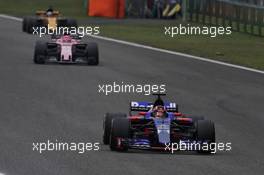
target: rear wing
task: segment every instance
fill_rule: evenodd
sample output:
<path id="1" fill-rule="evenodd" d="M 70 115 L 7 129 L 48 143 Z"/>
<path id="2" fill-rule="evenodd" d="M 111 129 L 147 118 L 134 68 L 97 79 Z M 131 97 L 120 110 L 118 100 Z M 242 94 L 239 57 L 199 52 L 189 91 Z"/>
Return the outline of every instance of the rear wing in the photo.
<path id="1" fill-rule="evenodd" d="M 148 102 L 137 102 L 133 101 L 131 102 L 130 103 L 130 111 L 146 112 L 150 110 L 153 106 L 153 104 Z"/>
<path id="2" fill-rule="evenodd" d="M 153 107 L 153 103 L 147 102 L 137 102 L 133 101 L 131 102 L 130 103 L 130 112 L 134 111 L 141 112 L 146 112 L 152 109 Z M 165 102 L 164 105 L 167 111 L 170 112 L 178 112 L 178 104 L 177 104 L 173 102 Z"/>

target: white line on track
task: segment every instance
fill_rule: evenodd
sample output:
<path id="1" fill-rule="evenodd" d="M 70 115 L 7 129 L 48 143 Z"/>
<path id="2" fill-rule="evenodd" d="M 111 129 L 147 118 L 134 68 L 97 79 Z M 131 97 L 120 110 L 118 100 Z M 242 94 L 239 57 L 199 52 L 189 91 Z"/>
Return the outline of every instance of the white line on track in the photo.
<path id="1" fill-rule="evenodd" d="M 6 174 L 0 173 L 0 175 L 4 175 Z"/>
<path id="2" fill-rule="evenodd" d="M 91 35 L 91 37 L 92 37 L 105 40 L 114 42 L 126 45 L 142 48 L 151 50 L 165 53 L 174 55 L 179 56 L 190 58 L 198 60 L 222 65 L 234 68 L 236 68 L 253 72 L 264 74 L 264 71 L 259 70 L 242 66 L 232 64 L 219 61 L 209 59 L 201 57 L 191 55 L 178 52 L 172 51 L 167 50 L 153 47 L 139 44 L 125 41 L 114 39 L 106 37 Z"/>
<path id="3" fill-rule="evenodd" d="M 147 49 L 155 51 L 169 54 L 174 55 L 180 56 L 193 59 L 207 62 L 221 65 L 229 67 L 234 68 L 240 69 L 253 72 L 258 73 L 264 74 L 264 71 L 259 70 L 242 66 L 232 64 L 219 61 L 213 60 L 206 58 L 195 56 L 178 52 L 172 51 L 167 50 L 153 47 L 135 43 L 131 42 L 124 41 L 116 39 L 100 36 L 91 35 L 91 37 L 103 40 L 114 42 L 125 45 L 127 45 L 140 48 Z M 0 18 L 10 19 L 11 20 L 19 21 L 21 22 L 22 20 L 23 19 L 7 15 L 1 14 L 0 13 Z"/>
<path id="4" fill-rule="evenodd" d="M 22 18 L 19 18 L 7 15 L 1 14 L 0 15 L 1 19 L 2 18 L 14 20 L 22 22 Z"/>

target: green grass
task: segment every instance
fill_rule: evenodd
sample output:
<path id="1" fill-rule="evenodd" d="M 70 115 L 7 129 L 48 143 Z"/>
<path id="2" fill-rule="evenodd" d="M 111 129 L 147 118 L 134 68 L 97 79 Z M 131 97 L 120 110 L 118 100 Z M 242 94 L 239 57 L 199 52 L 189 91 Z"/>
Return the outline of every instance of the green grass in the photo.
<path id="1" fill-rule="evenodd" d="M 0 13 L 4 14 L 8 14 L 16 16 L 21 16 L 30 15 L 34 14 L 36 10 L 45 10 L 51 5 L 53 6 L 54 10 L 59 10 L 65 16 L 71 16 L 75 17 L 80 18 L 86 17 L 86 10 L 84 7 L 84 1 L 82 0 L 0 0 Z"/>
<path id="2" fill-rule="evenodd" d="M 114 38 L 138 43 L 180 52 L 209 58 L 222 61 L 254 68 L 264 70 L 264 38 L 243 33 L 233 32 L 232 35 L 225 36 L 221 36 L 214 38 L 207 36 L 199 36 L 195 35 L 189 36 L 177 36 L 173 38 L 164 35 L 164 26 L 177 26 L 180 24 L 175 20 L 116 20 L 112 21 L 106 20 L 100 20 L 89 18 L 89 21 L 84 20 L 84 24 L 95 25 L 99 25 L 101 29 L 101 35 Z M 13 15 L 21 17 L 27 15 L 32 15 L 37 10 L 45 9 L 51 4 L 55 9 L 60 10 L 63 15 L 80 19 L 87 19 L 86 12 L 83 0 L 0 0 L 0 13 Z"/>
<path id="3" fill-rule="evenodd" d="M 234 32 L 230 35 L 220 36 L 213 38 L 206 36 L 197 35 L 179 36 L 172 38 L 168 36 L 164 35 L 164 24 L 142 24 L 138 25 L 134 24 L 122 24 L 116 25 L 108 24 L 101 27 L 101 34 L 105 36 L 138 43 L 144 44 L 156 47 L 189 54 L 200 56 L 231 63 L 264 70 L 264 38 L 254 36 L 242 33 Z M 166 26 L 168 25 L 177 26 L 174 21 L 174 23 L 167 23 Z"/>

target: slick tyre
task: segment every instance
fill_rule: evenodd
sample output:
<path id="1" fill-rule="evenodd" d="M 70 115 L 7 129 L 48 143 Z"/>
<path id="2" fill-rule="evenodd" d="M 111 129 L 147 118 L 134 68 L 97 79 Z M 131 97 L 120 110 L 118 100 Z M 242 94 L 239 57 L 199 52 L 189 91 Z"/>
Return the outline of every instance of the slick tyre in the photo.
<path id="1" fill-rule="evenodd" d="M 76 28 L 77 30 L 78 24 L 77 26 L 77 21 L 73 19 L 68 19 L 67 22 L 67 27 L 71 28 L 72 27 Z"/>
<path id="2" fill-rule="evenodd" d="M 29 18 L 28 20 L 27 31 L 29 34 L 33 34 L 34 30 L 33 28 L 38 27 L 38 23 L 36 18 Z"/>
<path id="3" fill-rule="evenodd" d="M 58 19 L 57 22 L 57 27 L 68 27 L 67 24 L 68 24 L 66 19 Z"/>
<path id="4" fill-rule="evenodd" d="M 112 124 L 112 120 L 118 118 L 126 118 L 126 114 L 122 113 L 106 113 L 104 118 L 103 127 L 103 142 L 105 145 L 109 145 L 110 141 L 110 135 Z"/>
<path id="5" fill-rule="evenodd" d="M 33 60 L 35 64 L 45 64 L 46 56 L 47 45 L 46 42 L 41 41 L 37 41 L 35 47 L 34 55 L 34 59 Z"/>
<path id="6" fill-rule="evenodd" d="M 111 131 L 110 138 L 110 149 L 113 151 L 127 151 L 128 149 L 128 148 L 127 144 L 120 143 L 118 140 L 118 139 L 122 139 L 127 140 L 129 137 L 130 127 L 130 123 L 129 119 L 125 118 L 115 118 L 114 120 L 113 118 Z"/>
<path id="7" fill-rule="evenodd" d="M 196 123 L 197 132 L 196 135 L 197 138 L 196 138 L 198 142 L 207 142 L 208 146 L 208 149 L 201 149 L 197 151 L 200 153 L 211 153 L 216 148 L 212 145 L 209 144 L 214 143 L 215 143 L 215 130 L 214 123 L 212 121 L 208 120 L 197 120 Z"/>
<path id="8" fill-rule="evenodd" d="M 23 32 L 27 32 L 28 25 L 29 21 L 29 17 L 24 17 L 23 19 L 22 26 L 22 30 Z"/>
<path id="9" fill-rule="evenodd" d="M 26 29 L 25 27 L 25 32 L 29 33 L 30 35 L 30 30 L 34 30 L 32 29 L 33 25 L 34 18 L 30 17 L 28 17 L 26 27 L 25 25 Z"/>
<path id="10" fill-rule="evenodd" d="M 96 43 L 87 43 L 86 53 L 87 63 L 89 65 L 98 65 L 99 63 L 99 54 L 98 47 Z"/>

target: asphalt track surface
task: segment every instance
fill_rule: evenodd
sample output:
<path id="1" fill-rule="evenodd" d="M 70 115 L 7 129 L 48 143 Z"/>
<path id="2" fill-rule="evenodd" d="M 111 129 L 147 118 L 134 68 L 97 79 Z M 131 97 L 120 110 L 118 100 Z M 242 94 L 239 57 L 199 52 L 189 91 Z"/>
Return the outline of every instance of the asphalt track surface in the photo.
<path id="1" fill-rule="evenodd" d="M 101 64 L 97 67 L 91 66 L 65 65 L 36 65 L 32 63 L 33 50 L 35 42 L 38 38 L 21 32 L 21 23 L 16 21 L 0 19 L 0 112 L 0 173 L 7 175 L 48 175 L 125 174 L 156 175 L 185 174 L 191 175 L 220 174 L 263 174 L 264 168 L 263 150 L 264 146 L 263 132 L 264 124 L 264 76 L 261 74 L 201 61 L 120 44 L 108 41 L 86 38 L 86 40 L 93 40 L 99 44 Z M 180 104 L 181 111 L 187 114 L 201 114 L 214 121 L 216 126 L 217 142 L 232 142 L 232 151 L 226 152 L 219 152 L 214 155 L 202 155 L 190 152 L 179 152 L 172 154 L 155 152 L 133 151 L 126 153 L 111 152 L 107 146 L 100 145 L 100 151 L 93 151 L 80 154 L 73 152 L 48 152 L 41 154 L 32 150 L 32 143 L 58 139 L 65 142 L 101 142 L 103 116 L 105 112 L 127 112 L 129 100 L 152 100 L 153 97 L 133 94 L 117 94 L 108 96 L 98 93 L 98 85 L 103 84 L 121 82 L 143 84 L 166 84 L 168 99 L 173 100 Z"/>

